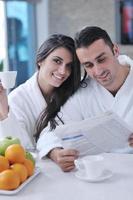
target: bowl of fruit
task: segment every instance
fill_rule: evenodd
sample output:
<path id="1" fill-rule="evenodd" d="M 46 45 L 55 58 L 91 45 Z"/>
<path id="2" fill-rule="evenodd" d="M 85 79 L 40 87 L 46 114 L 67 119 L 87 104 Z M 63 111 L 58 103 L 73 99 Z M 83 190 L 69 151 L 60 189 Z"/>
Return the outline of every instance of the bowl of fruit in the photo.
<path id="1" fill-rule="evenodd" d="M 21 144 L 20 140 L 17 138 L 7 137 L 0 140 L 0 194 L 14 194 L 21 190 L 21 189 L 35 177 L 40 173 L 40 169 L 36 167 L 36 163 L 34 158 L 31 152 L 27 151 Z"/>

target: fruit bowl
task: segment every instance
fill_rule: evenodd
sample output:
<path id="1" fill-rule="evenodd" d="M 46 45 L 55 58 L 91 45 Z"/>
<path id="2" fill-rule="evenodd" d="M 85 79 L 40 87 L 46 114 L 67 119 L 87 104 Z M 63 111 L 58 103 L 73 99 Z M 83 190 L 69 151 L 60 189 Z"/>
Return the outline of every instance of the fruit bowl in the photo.
<path id="1" fill-rule="evenodd" d="M 13 195 L 17 193 L 21 190 L 29 183 L 37 176 L 39 175 L 41 171 L 39 167 L 35 167 L 35 170 L 33 175 L 31 176 L 16 189 L 14 190 L 0 190 L 0 194 L 5 195 Z"/>

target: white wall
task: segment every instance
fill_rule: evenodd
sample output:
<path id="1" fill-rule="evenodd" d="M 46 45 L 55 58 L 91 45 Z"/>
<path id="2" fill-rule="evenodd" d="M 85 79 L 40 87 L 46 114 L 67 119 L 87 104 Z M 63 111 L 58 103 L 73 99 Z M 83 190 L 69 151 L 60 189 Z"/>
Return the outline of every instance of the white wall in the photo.
<path id="1" fill-rule="evenodd" d="M 112 39 L 115 40 L 115 1 L 113 0 L 70 0 L 66 1 L 62 0 L 49 0 L 49 23 L 50 21 L 49 31 L 50 33 L 57 32 L 58 32 L 71 35 L 71 36 L 75 35 L 75 33 L 83 27 L 86 26 L 99 26 L 107 30 Z"/>
<path id="2" fill-rule="evenodd" d="M 47 37 L 48 35 L 48 1 L 50 0 L 42 0 L 38 2 L 36 8 L 37 25 L 37 46 L 39 47 Z"/>

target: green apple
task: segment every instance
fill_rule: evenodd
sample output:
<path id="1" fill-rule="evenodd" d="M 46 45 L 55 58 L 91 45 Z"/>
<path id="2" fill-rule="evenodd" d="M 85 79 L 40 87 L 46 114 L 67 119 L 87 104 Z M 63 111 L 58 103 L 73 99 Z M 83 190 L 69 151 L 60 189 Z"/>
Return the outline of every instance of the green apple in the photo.
<path id="1" fill-rule="evenodd" d="M 10 136 L 7 136 L 7 137 L 0 139 L 0 155 L 5 155 L 5 150 L 8 149 L 6 148 L 12 144 L 20 144 L 20 140 L 18 138 L 14 138 Z"/>
<path id="2" fill-rule="evenodd" d="M 26 158 L 32 161 L 35 166 L 35 160 L 32 154 L 33 153 L 31 153 L 28 151 L 26 151 Z"/>

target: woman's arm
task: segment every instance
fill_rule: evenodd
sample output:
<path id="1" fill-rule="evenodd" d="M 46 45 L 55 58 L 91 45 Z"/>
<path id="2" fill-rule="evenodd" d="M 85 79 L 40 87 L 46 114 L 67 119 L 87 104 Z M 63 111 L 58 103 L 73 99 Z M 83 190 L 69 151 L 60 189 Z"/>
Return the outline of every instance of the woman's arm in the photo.
<path id="1" fill-rule="evenodd" d="M 29 131 L 26 124 L 28 123 L 26 116 L 28 114 L 23 105 L 21 107 L 21 104 L 24 104 L 23 94 L 22 96 L 16 92 L 16 93 L 10 102 L 10 105 L 8 105 L 8 98 L 6 92 L 6 91 L 2 86 L 0 83 L 0 138 L 8 136 L 17 137 L 18 137 L 23 145 L 27 148 L 33 148 L 34 145 L 33 138 L 30 137 Z M 22 103 L 19 102 L 21 101 Z M 33 132 L 32 134 L 34 134 Z"/>
<path id="2" fill-rule="evenodd" d="M 51 131 L 47 133 L 45 129 L 45 133 L 41 134 L 41 135 L 37 143 L 37 148 L 39 153 L 39 157 L 42 158 L 45 156 L 47 156 L 60 166 L 61 169 L 66 172 L 69 171 L 70 171 L 75 167 L 74 162 L 74 161 L 78 156 L 78 152 L 76 150 L 72 149 L 63 149 L 62 143 L 61 139 L 54 134 L 55 133 Z"/>
<path id="3" fill-rule="evenodd" d="M 3 87 L 1 83 L 0 84 L 0 121 L 5 120 L 3 119 L 7 118 L 8 114 L 8 109 L 9 111 L 8 106 L 8 101 L 6 91 Z"/>

